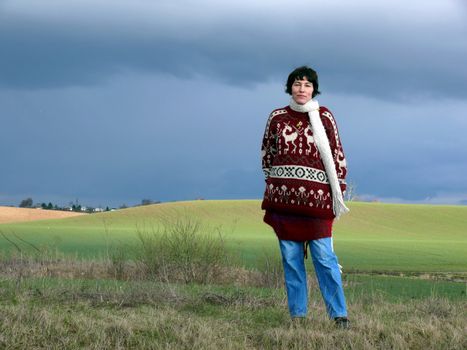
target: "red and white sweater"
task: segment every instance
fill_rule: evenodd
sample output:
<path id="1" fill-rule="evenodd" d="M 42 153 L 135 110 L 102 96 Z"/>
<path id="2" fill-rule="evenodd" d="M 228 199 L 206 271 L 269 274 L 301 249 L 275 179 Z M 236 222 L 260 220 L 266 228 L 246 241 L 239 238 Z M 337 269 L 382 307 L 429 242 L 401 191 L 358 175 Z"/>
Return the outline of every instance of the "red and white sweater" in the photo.
<path id="1" fill-rule="evenodd" d="M 331 220 L 335 217 L 333 211 L 331 190 L 322 160 L 314 142 L 308 114 L 294 111 L 288 106 L 283 108 L 274 110 L 269 116 L 262 144 L 262 166 L 266 179 L 266 187 L 262 204 L 262 208 L 271 213 L 284 214 L 289 214 L 319 219 Z M 338 178 L 342 191 L 346 189 L 345 179 L 347 172 L 346 162 L 337 127 L 334 117 L 326 107 L 321 106 L 319 110 L 320 116 L 328 138 L 335 165 Z"/>

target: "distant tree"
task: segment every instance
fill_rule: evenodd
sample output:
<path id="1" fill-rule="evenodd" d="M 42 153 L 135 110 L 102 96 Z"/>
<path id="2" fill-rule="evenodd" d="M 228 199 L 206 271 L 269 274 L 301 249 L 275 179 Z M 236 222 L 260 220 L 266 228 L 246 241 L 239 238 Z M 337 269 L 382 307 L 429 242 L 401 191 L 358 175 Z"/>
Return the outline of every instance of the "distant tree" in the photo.
<path id="1" fill-rule="evenodd" d="M 31 208 L 33 204 L 33 202 L 32 198 L 26 198 L 28 199 L 24 199 L 20 202 L 19 207 L 24 208 Z"/>
<path id="2" fill-rule="evenodd" d="M 107 206 L 105 210 L 105 211 L 109 212 L 107 211 L 110 211 L 110 208 Z"/>
<path id="3" fill-rule="evenodd" d="M 43 209 L 47 209 L 47 204 L 43 202 L 42 204 L 41 202 L 41 208 Z"/>
<path id="4" fill-rule="evenodd" d="M 149 199 L 143 199 L 141 203 L 141 205 L 144 205 L 142 206 L 153 204 L 153 201 Z"/>
<path id="5" fill-rule="evenodd" d="M 51 210 L 53 209 L 53 204 L 50 202 L 49 202 L 46 209 Z"/>
<path id="6" fill-rule="evenodd" d="M 79 204 L 79 200 L 77 199 L 75 199 L 74 206 L 73 204 L 72 208 L 74 207 L 73 211 L 81 211 L 81 205 Z"/>
<path id="7" fill-rule="evenodd" d="M 118 208 L 121 209 L 125 209 L 129 207 L 125 204 L 123 204 Z"/>

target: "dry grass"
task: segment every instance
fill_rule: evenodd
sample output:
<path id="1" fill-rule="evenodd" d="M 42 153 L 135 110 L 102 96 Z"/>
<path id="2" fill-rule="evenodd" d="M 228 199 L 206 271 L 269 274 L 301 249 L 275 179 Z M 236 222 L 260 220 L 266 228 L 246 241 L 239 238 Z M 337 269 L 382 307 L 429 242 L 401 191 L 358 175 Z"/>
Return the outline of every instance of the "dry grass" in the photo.
<path id="1" fill-rule="evenodd" d="M 48 258 L 39 258 L 20 256 L 16 255 L 5 258 L 0 258 L 0 276 L 4 278 L 20 279 L 27 278 L 47 278 L 107 280 L 136 281 L 148 281 L 168 282 L 166 271 L 162 271 L 160 275 L 152 273 L 148 274 L 147 268 L 137 261 L 127 260 L 114 260 L 110 258 L 98 260 L 85 260 L 62 255 L 58 257 Z M 226 285 L 238 287 L 263 287 L 278 288 L 283 285 L 282 271 L 278 272 L 277 262 L 271 269 L 265 268 L 255 270 L 234 266 L 217 266 L 215 274 L 209 275 L 214 277 L 209 281 L 216 285 Z M 171 272 L 181 274 L 172 276 L 169 282 L 180 281 L 185 282 L 185 274 L 184 270 L 176 272 L 172 268 Z M 314 279 L 310 279 L 310 283 L 314 283 Z"/>
<path id="2" fill-rule="evenodd" d="M 467 345 L 465 321 L 466 317 L 465 302 L 451 302 L 445 299 L 433 298 L 402 303 L 390 303 L 377 296 L 368 296 L 352 301 L 349 306 L 352 323 L 351 330 L 337 330 L 324 316 L 325 311 L 318 295 L 313 295 L 310 305 L 311 314 L 304 324 L 297 326 L 291 324 L 286 312 L 286 304 L 281 290 L 252 288 L 174 285 L 154 282 L 97 282 L 53 279 L 24 279 L 20 282 L 11 276 L 0 278 L 0 348 L 11 349 L 232 349 L 465 349 Z"/>
<path id="3" fill-rule="evenodd" d="M 22 222 L 39 220 L 60 219 L 70 217 L 85 215 L 84 213 L 62 211 L 52 210 L 34 209 L 28 208 L 21 208 L 0 206 L 0 224 L 5 223 Z"/>
<path id="4" fill-rule="evenodd" d="M 310 315 L 306 322 L 298 327 L 291 324 L 287 312 L 286 300 L 276 260 L 265 261 L 265 271 L 251 271 L 236 267 L 225 266 L 212 285 L 175 284 L 162 282 L 156 278 L 150 282 L 137 264 L 126 260 L 117 264 L 123 281 L 116 280 L 115 262 L 111 259 L 98 261 L 80 261 L 76 259 L 60 257 L 43 259 L 16 257 L 1 260 L 0 270 L 0 348 L 13 349 L 213 349 L 465 349 L 467 345 L 465 320 L 467 315 L 465 301 L 452 301 L 435 297 L 407 302 L 389 302 L 377 293 L 355 295 L 349 303 L 352 326 L 351 330 L 338 330 L 325 318 L 325 310 L 313 278 L 309 279 L 311 286 Z M 266 276 L 269 269 L 277 278 Z"/>

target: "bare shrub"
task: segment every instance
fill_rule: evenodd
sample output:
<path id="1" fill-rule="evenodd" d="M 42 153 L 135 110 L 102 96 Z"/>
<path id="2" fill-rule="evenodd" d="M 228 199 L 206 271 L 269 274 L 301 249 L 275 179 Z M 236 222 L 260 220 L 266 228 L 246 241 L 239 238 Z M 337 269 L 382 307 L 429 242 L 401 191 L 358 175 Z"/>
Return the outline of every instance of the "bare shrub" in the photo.
<path id="1" fill-rule="evenodd" d="M 219 230 L 210 229 L 202 225 L 199 220 L 186 216 L 169 219 L 165 219 L 160 227 L 147 231 L 137 230 L 137 235 L 139 239 L 139 253 L 136 259 L 142 266 L 147 275 L 165 282 L 208 283 L 216 279 L 221 272 L 228 256 L 222 236 Z"/>

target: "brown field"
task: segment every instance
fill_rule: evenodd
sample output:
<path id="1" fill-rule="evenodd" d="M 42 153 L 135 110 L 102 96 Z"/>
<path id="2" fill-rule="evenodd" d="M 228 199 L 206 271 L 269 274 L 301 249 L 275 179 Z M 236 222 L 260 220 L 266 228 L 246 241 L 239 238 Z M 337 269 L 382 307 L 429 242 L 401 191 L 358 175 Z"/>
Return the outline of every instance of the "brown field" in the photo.
<path id="1" fill-rule="evenodd" d="M 0 224 L 2 223 L 21 222 L 38 220 L 57 219 L 70 217 L 74 216 L 85 215 L 82 213 L 51 210 L 36 209 L 24 208 L 8 207 L 0 206 Z"/>

